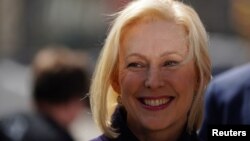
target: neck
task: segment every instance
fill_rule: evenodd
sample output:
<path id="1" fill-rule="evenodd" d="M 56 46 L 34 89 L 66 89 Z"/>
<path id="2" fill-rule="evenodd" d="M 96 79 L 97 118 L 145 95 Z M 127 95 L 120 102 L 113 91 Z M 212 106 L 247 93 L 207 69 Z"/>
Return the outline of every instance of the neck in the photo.
<path id="1" fill-rule="evenodd" d="M 179 137 L 180 137 L 182 133 L 185 129 L 186 122 L 185 120 L 182 122 L 176 123 L 170 126 L 165 128 L 166 129 L 156 130 L 149 130 L 142 127 L 136 126 L 131 126 L 133 127 L 129 129 L 134 133 L 134 135 L 141 141 L 177 141 Z M 129 127 L 131 127 L 130 125 Z"/>

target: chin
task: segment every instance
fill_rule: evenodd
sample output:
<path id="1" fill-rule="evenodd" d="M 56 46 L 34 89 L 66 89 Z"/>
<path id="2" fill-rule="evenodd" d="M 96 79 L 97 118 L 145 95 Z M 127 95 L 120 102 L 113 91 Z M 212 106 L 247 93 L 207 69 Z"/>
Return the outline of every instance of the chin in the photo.
<path id="1" fill-rule="evenodd" d="M 145 124 L 144 122 L 144 128 L 148 130 L 153 130 L 151 131 L 156 130 L 161 130 L 166 128 L 170 125 L 168 125 L 168 122 L 164 121 L 158 121 L 160 120 L 156 121 L 151 121 L 153 120 L 149 121 L 148 120 Z"/>

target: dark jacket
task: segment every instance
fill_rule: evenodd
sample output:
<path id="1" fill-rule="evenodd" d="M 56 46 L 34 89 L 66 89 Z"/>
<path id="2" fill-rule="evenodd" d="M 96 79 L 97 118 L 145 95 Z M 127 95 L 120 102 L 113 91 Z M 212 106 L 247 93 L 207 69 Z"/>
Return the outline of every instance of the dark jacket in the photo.
<path id="1" fill-rule="evenodd" d="M 207 91 L 205 97 L 205 115 L 201 130 L 200 129 L 199 135 L 202 140 L 207 140 L 207 134 L 208 126 L 211 125 L 228 124 L 233 125 L 246 124 L 250 125 L 250 68 L 250 64 L 247 64 L 228 71 L 218 76 L 210 83 Z"/>
<path id="2" fill-rule="evenodd" d="M 3 141 L 73 141 L 72 137 L 69 134 L 64 128 L 62 128 L 55 122 L 51 119 L 43 115 L 35 114 L 16 114 L 5 118 L 0 121 L 0 140 Z"/>
<path id="3" fill-rule="evenodd" d="M 115 139 L 111 139 L 104 135 L 104 134 L 90 141 L 139 141 L 139 139 L 137 139 L 135 135 L 131 132 L 126 123 L 126 113 L 124 109 L 125 108 L 120 107 L 119 108 L 118 107 L 113 115 L 112 127 L 115 127 L 113 128 L 118 129 L 118 133 L 120 133 L 120 135 Z M 191 135 L 186 132 L 184 132 L 181 136 L 179 140 L 180 141 L 198 141 L 197 135 L 194 131 Z"/>

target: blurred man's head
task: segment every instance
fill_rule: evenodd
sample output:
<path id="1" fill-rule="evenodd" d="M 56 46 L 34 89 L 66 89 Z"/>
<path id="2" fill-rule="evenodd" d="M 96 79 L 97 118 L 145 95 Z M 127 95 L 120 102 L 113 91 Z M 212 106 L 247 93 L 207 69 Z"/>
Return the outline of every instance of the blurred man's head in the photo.
<path id="1" fill-rule="evenodd" d="M 85 55 L 78 52 L 73 52 L 73 51 L 63 47 L 55 47 L 57 48 L 52 47 L 48 47 L 38 52 L 34 59 L 33 64 L 33 75 L 34 79 L 33 86 L 33 96 L 34 102 L 38 110 L 44 114 L 50 116 L 64 126 L 69 124 L 76 116 L 83 107 L 83 101 L 81 101 L 81 97 L 82 99 L 88 91 L 89 82 L 88 81 L 88 76 L 86 71 L 87 69 L 86 67 L 87 59 Z"/>

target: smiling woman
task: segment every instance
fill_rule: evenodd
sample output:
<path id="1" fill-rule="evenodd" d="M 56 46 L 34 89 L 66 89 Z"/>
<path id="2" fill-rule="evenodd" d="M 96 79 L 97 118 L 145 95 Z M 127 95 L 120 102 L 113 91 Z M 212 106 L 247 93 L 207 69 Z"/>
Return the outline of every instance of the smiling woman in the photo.
<path id="1" fill-rule="evenodd" d="M 121 97 L 122 103 L 127 112 L 127 122 L 131 130 L 146 132 L 149 136 L 152 130 L 159 130 L 163 129 L 166 131 L 164 135 L 178 134 L 173 137 L 177 137 L 184 127 L 187 120 L 187 114 L 190 108 L 196 85 L 198 79 L 195 73 L 194 63 L 193 59 L 183 64 L 188 52 L 187 51 L 187 42 L 183 40 L 186 36 L 185 30 L 180 26 L 172 22 L 157 19 L 153 22 L 151 21 L 147 22 L 144 20 L 134 25 L 125 33 L 124 40 L 121 44 L 121 48 L 119 52 L 119 76 L 114 83 L 119 87 L 115 88 Z"/>
<path id="2" fill-rule="evenodd" d="M 125 9 L 118 13 L 110 32 L 107 38 L 94 73 L 91 89 L 91 104 L 94 118 L 104 134 L 93 141 L 107 141 L 112 140 L 123 141 L 134 141 L 138 140 L 143 141 L 174 141 L 197 140 L 196 131 L 199 128 L 202 117 L 203 93 L 210 79 L 211 67 L 207 49 L 207 36 L 204 28 L 198 16 L 194 10 L 188 6 L 180 2 L 168 0 L 139 0 L 130 3 Z"/>

